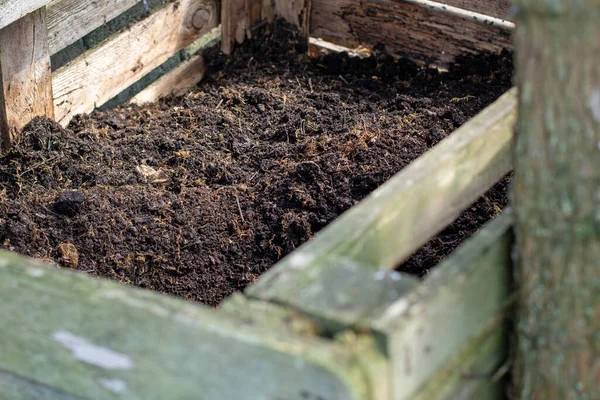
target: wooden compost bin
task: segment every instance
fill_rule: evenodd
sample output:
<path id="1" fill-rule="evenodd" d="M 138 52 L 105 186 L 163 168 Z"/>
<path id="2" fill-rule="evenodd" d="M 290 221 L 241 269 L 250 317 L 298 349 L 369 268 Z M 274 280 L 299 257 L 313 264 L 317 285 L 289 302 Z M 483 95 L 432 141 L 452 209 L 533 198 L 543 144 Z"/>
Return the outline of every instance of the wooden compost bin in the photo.
<path id="1" fill-rule="evenodd" d="M 502 397 L 506 341 L 505 316 L 511 288 L 510 270 L 511 216 L 508 210 L 478 233 L 421 282 L 391 270 L 440 231 L 512 168 L 510 158 L 516 112 L 516 94 L 514 88 L 266 273 L 255 285 L 225 301 L 218 310 L 52 267 L 8 253 L 0 254 L 0 393 L 10 399 L 310 399 L 317 400 L 382 399 L 489 399 Z M 506 21 L 508 1 L 447 0 L 442 3 L 425 0 L 222 0 L 179 0 L 167 4 L 53 72 L 49 58 L 136 4 L 138 0 L 0 0 L 0 130 L 5 148 L 34 116 L 49 115 L 65 126 L 76 113 L 87 113 L 107 102 L 183 49 L 190 57 L 135 96 L 133 102 L 151 101 L 171 93 L 180 93 L 202 80 L 204 61 L 198 50 L 217 40 L 225 52 L 252 35 L 252 28 L 280 16 L 297 25 L 315 46 L 335 51 L 347 46 L 384 44 L 387 51 L 443 68 L 464 52 L 497 51 L 509 47 L 513 24 Z"/>

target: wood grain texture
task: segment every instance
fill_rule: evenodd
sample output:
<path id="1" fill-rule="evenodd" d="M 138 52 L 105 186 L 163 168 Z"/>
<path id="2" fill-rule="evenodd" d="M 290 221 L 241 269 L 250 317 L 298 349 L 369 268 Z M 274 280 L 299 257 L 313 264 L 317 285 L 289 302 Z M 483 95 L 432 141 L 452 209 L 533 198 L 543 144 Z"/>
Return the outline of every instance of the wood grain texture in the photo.
<path id="1" fill-rule="evenodd" d="M 0 0 L 0 29 L 1 29 L 37 10 L 47 5 L 51 0 Z"/>
<path id="2" fill-rule="evenodd" d="M 75 42 L 91 32 L 119 15 L 141 1 L 139 0 L 98 0 L 94 1 L 84 0 L 52 0 L 48 6 L 48 33 L 50 53 L 54 54 Z"/>
<path id="3" fill-rule="evenodd" d="M 221 13 L 222 35 L 221 50 L 226 54 L 230 54 L 233 48 L 236 43 L 241 43 L 245 40 L 248 21 L 248 8 L 247 10 L 248 1 L 251 1 L 253 5 L 257 0 L 222 0 L 221 7 Z"/>
<path id="4" fill-rule="evenodd" d="M 439 0 L 439 2 L 445 4 L 466 10 L 501 19 L 510 20 L 510 15 L 512 4 L 511 0 Z"/>
<path id="5" fill-rule="evenodd" d="M 8 148 L 21 130 L 32 119 L 37 116 L 47 116 L 53 119 L 54 115 L 52 96 L 52 84 L 46 25 L 46 8 L 41 8 L 0 30 L 0 134 L 4 148 Z"/>
<path id="6" fill-rule="evenodd" d="M 132 98 L 130 102 L 137 104 L 149 103 L 170 95 L 178 96 L 182 95 L 197 85 L 204 78 L 206 71 L 206 66 L 204 58 L 200 53 L 207 48 L 218 45 L 221 39 L 222 35 L 221 27 L 217 27 L 184 49 L 189 58 L 178 66 L 164 75 Z"/>
<path id="7" fill-rule="evenodd" d="M 510 210 L 505 212 L 488 224 L 447 259 L 441 263 L 419 287 L 394 303 L 372 324 L 373 329 L 384 336 L 393 365 L 392 370 L 393 400 L 405 400 L 417 398 L 430 399 L 444 398 L 432 378 L 437 377 L 437 384 L 449 381 L 448 394 L 460 388 L 460 381 L 440 372 L 465 356 L 477 359 L 479 352 L 484 350 L 482 342 L 477 343 L 502 326 L 509 304 L 512 269 L 510 252 L 513 240 L 511 227 L 513 220 Z M 494 340 L 488 357 L 484 357 L 485 366 L 488 370 L 499 365 L 505 354 L 504 340 Z M 416 393 L 423 390 L 422 397 L 415 397 Z"/>
<path id="8" fill-rule="evenodd" d="M 479 53 L 483 51 L 498 52 L 504 48 L 512 48 L 511 35 L 503 26 L 489 25 L 478 19 L 466 18 L 445 12 L 436 7 L 432 8 L 424 2 L 395 0 L 312 0 L 311 36 L 322 38 L 331 42 L 349 47 L 355 47 L 361 44 L 373 46 L 382 45 L 388 53 L 411 58 L 419 62 L 446 67 L 461 53 Z"/>
<path id="9" fill-rule="evenodd" d="M 356 362 L 352 351 L 335 342 L 315 337 L 294 335 L 289 331 L 281 331 L 258 316 L 240 318 L 223 311 L 217 311 L 168 297 L 25 260 L 13 254 L 0 253 L 0 324 L 2 332 L 2 345 L 0 349 L 0 383 L 8 382 L 14 390 L 23 389 L 17 399 L 24 399 L 28 393 L 42 393 L 49 398 L 124 399 L 201 399 L 208 400 L 239 399 L 280 399 L 301 400 L 307 397 L 331 400 L 356 400 L 370 397 L 360 366 Z"/>
<path id="10" fill-rule="evenodd" d="M 256 283 L 248 288 L 246 294 L 256 298 L 301 307 L 295 294 L 299 287 L 290 293 L 290 281 L 299 286 L 309 284 L 332 265 L 331 260 L 338 259 L 349 260 L 373 272 L 383 268 L 392 269 L 455 219 L 463 209 L 473 202 L 510 170 L 513 129 L 516 118 L 516 90 L 513 89 L 400 172 L 362 201 L 321 231 L 313 238 L 264 274 Z"/>
<path id="11" fill-rule="evenodd" d="M 66 126 L 73 116 L 80 113 L 88 113 L 112 98 L 182 49 L 216 26 L 218 22 L 218 4 L 213 0 L 185 0 L 168 5 L 92 50 L 85 53 L 53 73 L 54 97 L 57 121 Z"/>

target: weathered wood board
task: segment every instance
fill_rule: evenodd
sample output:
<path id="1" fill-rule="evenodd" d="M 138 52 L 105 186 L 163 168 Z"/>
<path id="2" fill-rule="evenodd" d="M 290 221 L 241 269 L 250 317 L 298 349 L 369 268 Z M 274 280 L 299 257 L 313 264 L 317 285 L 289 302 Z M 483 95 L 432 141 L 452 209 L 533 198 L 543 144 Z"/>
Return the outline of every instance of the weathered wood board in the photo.
<path id="1" fill-rule="evenodd" d="M 51 0 L 0 0 L 0 29 L 1 29 L 37 10 L 47 5 Z"/>
<path id="2" fill-rule="evenodd" d="M 372 322 L 372 328 L 384 336 L 392 362 L 393 400 L 415 399 L 415 394 L 427 385 L 434 388 L 437 384 L 429 379 L 437 375 L 438 382 L 449 379 L 439 372 L 460 353 L 467 355 L 481 351 L 481 346 L 472 344 L 475 339 L 488 337 L 488 333 L 502 327 L 509 306 L 512 276 L 511 248 L 513 240 L 511 227 L 512 217 L 510 211 L 505 211 L 438 266 L 422 285 L 394 303 L 379 317 Z M 499 367 L 506 353 L 503 341 L 498 339 L 492 342 L 491 356 L 484 359 Z M 486 365 L 493 371 L 493 365 Z M 439 341 L 442 333 L 444 341 Z M 439 398 L 435 396 L 423 398 Z"/>
<path id="3" fill-rule="evenodd" d="M 320 232 L 313 238 L 264 274 L 256 283 L 248 288 L 246 293 L 252 297 L 287 305 L 309 312 L 319 311 L 304 289 L 318 290 L 314 283 L 325 281 L 340 260 L 367 269 L 366 275 L 386 277 L 380 269 L 392 269 L 455 219 L 463 209 L 473 202 L 510 170 L 513 129 L 516 118 L 516 90 L 513 89 L 400 172 L 362 201 Z M 321 316 L 345 323 L 341 313 L 336 312 L 328 313 L 325 307 L 320 312 Z M 337 293 L 338 296 L 350 296 L 352 293 Z M 321 287 L 324 292 L 331 287 Z"/>
<path id="4" fill-rule="evenodd" d="M 155 101 L 161 98 L 171 95 L 177 96 L 182 95 L 194 87 L 204 78 L 206 71 L 206 66 L 204 58 L 200 53 L 206 48 L 217 45 L 221 39 L 221 27 L 217 27 L 187 47 L 184 51 L 189 53 L 190 58 L 183 62 L 173 70 L 164 75 L 132 98 L 131 102 L 135 104 L 141 104 Z"/>
<path id="5" fill-rule="evenodd" d="M 57 121 L 65 126 L 75 114 L 91 112 L 94 108 L 103 104 L 161 64 L 177 52 L 217 26 L 218 22 L 218 3 L 214 0 L 184 0 L 168 5 L 92 50 L 85 53 L 60 69 L 53 74 L 54 97 Z"/>
<path id="6" fill-rule="evenodd" d="M 48 6 L 48 36 L 50 53 L 54 54 L 77 41 L 97 28 L 116 17 L 128 9 L 140 2 L 140 0 L 98 0 L 94 1 L 84 0 L 52 0 Z"/>
<path id="7" fill-rule="evenodd" d="M 447 66 L 461 53 L 477 53 L 485 51 L 498 52 L 505 48 L 512 48 L 510 26 L 506 24 L 492 25 L 467 14 L 461 16 L 441 10 L 443 4 L 426 1 L 378 0 L 312 0 L 311 36 L 321 38 L 343 46 L 354 47 L 363 44 L 372 46 L 381 45 L 391 54 L 406 56 L 418 61 L 443 67 Z"/>
<path id="8" fill-rule="evenodd" d="M 8 148 L 15 139 L 22 128 L 36 116 L 43 116 L 54 117 L 50 60 L 47 37 L 46 20 L 46 7 L 37 10 L 16 21 L 0 30 L 0 135 L 3 147 Z"/>
<path id="9" fill-rule="evenodd" d="M 2 336 L 0 347 L 0 384 L 7 384 L 12 399 L 40 398 L 129 399 L 271 399 L 294 400 L 312 399 L 345 400 L 369 398 L 369 389 L 353 352 L 333 341 L 305 335 L 299 336 L 262 322 L 260 316 L 241 318 L 223 311 L 216 311 L 175 299 L 29 261 L 10 253 L 0 253 L 0 329 Z"/>

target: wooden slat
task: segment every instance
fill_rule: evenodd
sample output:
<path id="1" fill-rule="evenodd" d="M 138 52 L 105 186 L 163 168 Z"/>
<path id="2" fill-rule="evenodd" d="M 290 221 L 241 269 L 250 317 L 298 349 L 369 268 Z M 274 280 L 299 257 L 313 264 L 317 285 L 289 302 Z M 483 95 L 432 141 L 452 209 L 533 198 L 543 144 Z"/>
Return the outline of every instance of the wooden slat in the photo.
<path id="1" fill-rule="evenodd" d="M 431 387 L 437 386 L 430 379 L 436 375 L 439 383 L 449 378 L 439 373 L 449 362 L 466 349 L 481 350 L 481 346 L 474 345 L 473 341 L 484 332 L 501 325 L 509 303 L 511 280 L 512 215 L 507 211 L 490 223 L 451 256 L 439 265 L 420 287 L 391 305 L 372 325 L 373 329 L 384 336 L 392 362 L 393 400 L 413 399 L 415 395 L 426 383 Z M 491 349 L 499 363 L 506 352 L 500 340 Z M 457 381 L 452 390 L 458 389 L 461 382 Z"/>
<path id="2" fill-rule="evenodd" d="M 440 0 L 441 3 L 460 8 L 466 10 L 505 20 L 510 20 L 511 4 L 511 0 Z"/>
<path id="3" fill-rule="evenodd" d="M 0 0 L 0 29 L 1 29 L 37 10 L 43 7 L 51 1 L 49 0 Z"/>
<path id="4" fill-rule="evenodd" d="M 341 216 L 309 241 L 264 274 L 257 283 L 249 287 L 246 292 L 249 296 L 304 309 L 303 296 L 297 296 L 298 292 L 328 274 L 332 259 L 348 260 L 373 272 L 383 268 L 393 268 L 419 248 L 456 218 L 462 210 L 472 203 L 510 170 L 513 129 L 516 117 L 516 90 L 513 89 L 376 190 L 364 200 Z"/>
<path id="5" fill-rule="evenodd" d="M 3 147 L 7 148 L 16 138 L 21 129 L 32 119 L 37 116 L 43 116 L 54 117 L 54 113 L 52 97 L 52 84 L 46 25 L 46 11 L 44 7 L 33 12 L 0 30 L 0 135 Z"/>
<path id="6" fill-rule="evenodd" d="M 454 9 L 450 12 L 443 9 L 445 5 L 426 0 L 413 0 L 409 1 L 395 0 L 313 0 L 312 9 L 311 36 L 318 37 L 334 43 L 354 48 L 360 44 L 374 46 L 381 43 L 388 53 L 409 57 L 420 62 L 446 67 L 459 55 L 465 52 L 478 53 L 484 51 L 498 52 L 504 48 L 511 48 L 510 32 L 513 25 L 499 20 Z"/>
<path id="7" fill-rule="evenodd" d="M 311 399 L 345 400 L 370 398 L 363 375 L 352 351 L 332 341 L 315 337 L 294 335 L 288 331 L 282 331 L 257 315 L 240 318 L 226 312 L 213 310 L 157 294 L 27 261 L 10 253 L 0 253 L 0 323 L 2 335 L 0 350 L 0 383 L 9 383 L 12 390 L 20 390 L 23 395 L 41 393 L 49 398 L 124 399 L 201 399 L 209 400 L 238 399 Z"/>
<path id="8" fill-rule="evenodd" d="M 142 104 L 156 101 L 161 98 L 171 95 L 177 96 L 182 95 L 197 85 L 205 76 L 206 68 L 204 57 L 200 54 L 196 54 L 209 47 L 217 45 L 221 39 L 221 27 L 213 29 L 210 33 L 205 35 L 189 46 L 186 49 L 192 56 L 171 71 L 167 73 L 132 98 L 131 102 L 135 104 Z"/>
<path id="9" fill-rule="evenodd" d="M 50 53 L 54 54 L 75 42 L 140 2 L 140 0 L 98 0 L 94 1 L 84 0 L 52 0 L 48 6 L 48 32 Z"/>
<path id="10" fill-rule="evenodd" d="M 87 52 L 53 73 L 54 96 L 57 121 L 65 126 L 75 114 L 91 112 L 94 108 L 103 104 L 161 64 L 177 52 L 218 25 L 218 5 L 215 0 L 184 0 L 168 5 L 92 50 Z"/>
<path id="11" fill-rule="evenodd" d="M 471 339 L 465 348 L 455 354 L 451 360 L 440 367 L 433 376 L 429 378 L 423 387 L 409 397 L 410 400 L 500 400 L 505 398 L 506 388 L 501 385 L 496 374 L 507 359 L 507 328 L 503 326 L 494 328 L 492 332 L 484 332 L 480 335 Z"/>

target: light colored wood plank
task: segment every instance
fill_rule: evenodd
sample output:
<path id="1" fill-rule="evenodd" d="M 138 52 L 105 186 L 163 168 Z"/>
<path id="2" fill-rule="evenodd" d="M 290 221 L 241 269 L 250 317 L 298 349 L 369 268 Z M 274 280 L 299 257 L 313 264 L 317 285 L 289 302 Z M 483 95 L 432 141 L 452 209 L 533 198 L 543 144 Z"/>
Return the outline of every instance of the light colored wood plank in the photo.
<path id="1" fill-rule="evenodd" d="M 41 8 L 16 21 L 12 24 L 0 30 L 0 135 L 4 149 L 8 147 L 17 137 L 23 127 L 32 119 L 37 116 L 47 116 L 53 119 L 54 115 L 52 96 L 52 85 L 50 63 L 50 58 L 46 33 L 46 8 Z"/>
<path id="2" fill-rule="evenodd" d="M 441 0 L 438 2 L 448 5 L 460 8 L 465 10 L 474 12 L 504 20 L 511 20 L 511 10 L 512 2 L 509 0 Z"/>
<path id="3" fill-rule="evenodd" d="M 461 353 L 472 347 L 471 351 L 481 351 L 481 346 L 472 344 L 481 334 L 501 326 L 510 301 L 511 270 L 512 218 L 510 211 L 505 211 L 437 267 L 422 285 L 393 304 L 378 318 L 372 322 L 373 329 L 384 336 L 392 362 L 393 400 L 413 399 L 416 393 L 433 377 Z M 496 360 L 500 361 L 505 353 L 500 343 L 492 345 Z M 434 395 L 424 399 L 440 398 Z M 428 388 L 427 393 L 437 393 Z M 449 386 L 453 391 L 459 387 Z M 445 379 L 442 374 L 437 378 Z M 455 385 L 460 383 L 454 379 Z"/>
<path id="4" fill-rule="evenodd" d="M 182 95 L 197 85 L 205 77 L 206 67 L 204 57 L 198 53 L 207 48 L 218 44 L 221 39 L 221 30 L 219 26 L 189 46 L 185 50 L 193 55 L 189 59 L 183 62 L 173 70 L 164 75 L 132 98 L 131 102 L 135 104 L 142 104 L 156 101 L 161 98 L 171 95 L 177 96 Z"/>
<path id="5" fill-rule="evenodd" d="M 399 1 L 393 0 L 313 0 L 312 7 L 311 36 L 318 37 L 334 43 L 350 47 L 355 47 L 361 44 L 373 46 L 383 44 L 387 53 L 408 57 L 420 62 L 446 67 L 454 61 L 455 57 L 465 52 L 478 53 L 485 51 L 498 52 L 504 48 L 512 48 L 510 29 L 512 24 L 480 15 L 475 19 L 472 13 L 457 11 L 447 12 L 442 4 L 424 0 Z"/>
<path id="6" fill-rule="evenodd" d="M 0 371 L 21 380 L 13 384 L 31 382 L 54 391 L 96 400 L 111 399 L 194 399 L 200 397 L 205 400 L 242 399 L 281 399 L 300 400 L 307 397 L 334 400 L 364 399 L 370 396 L 360 367 L 355 360 L 352 350 L 329 340 L 307 336 L 295 336 L 288 331 L 281 331 L 259 317 L 239 318 L 226 312 L 213 310 L 176 299 L 32 262 L 8 253 L 0 253 L 0 324 L 2 332 L 2 345 L 0 349 Z"/>
<path id="7" fill-rule="evenodd" d="M 298 287 L 290 293 L 290 281 L 298 286 L 308 284 L 333 265 L 331 260 L 348 260 L 367 269 L 372 273 L 383 268 L 392 269 L 455 219 L 463 209 L 473 202 L 511 169 L 511 151 L 514 134 L 513 129 L 516 118 L 516 90 L 513 89 L 414 162 L 409 165 L 357 205 L 345 213 L 309 241 L 268 271 L 245 292 L 250 296 L 303 309 L 302 297 L 296 297 Z"/>
<path id="8" fill-rule="evenodd" d="M 0 0 L 0 29 L 1 29 L 37 10 L 47 5 L 51 0 Z"/>
<path id="9" fill-rule="evenodd" d="M 218 6 L 215 0 L 184 0 L 168 5 L 92 50 L 85 53 L 53 73 L 54 97 L 57 121 L 66 126 L 73 116 L 80 113 L 88 113 L 112 98 L 182 49 L 216 26 L 218 22 Z"/>
<path id="10" fill-rule="evenodd" d="M 48 6 L 48 32 L 50 53 L 54 54 L 75 42 L 140 2 L 140 0 L 98 0 L 94 1 L 84 0 L 52 0 Z"/>

